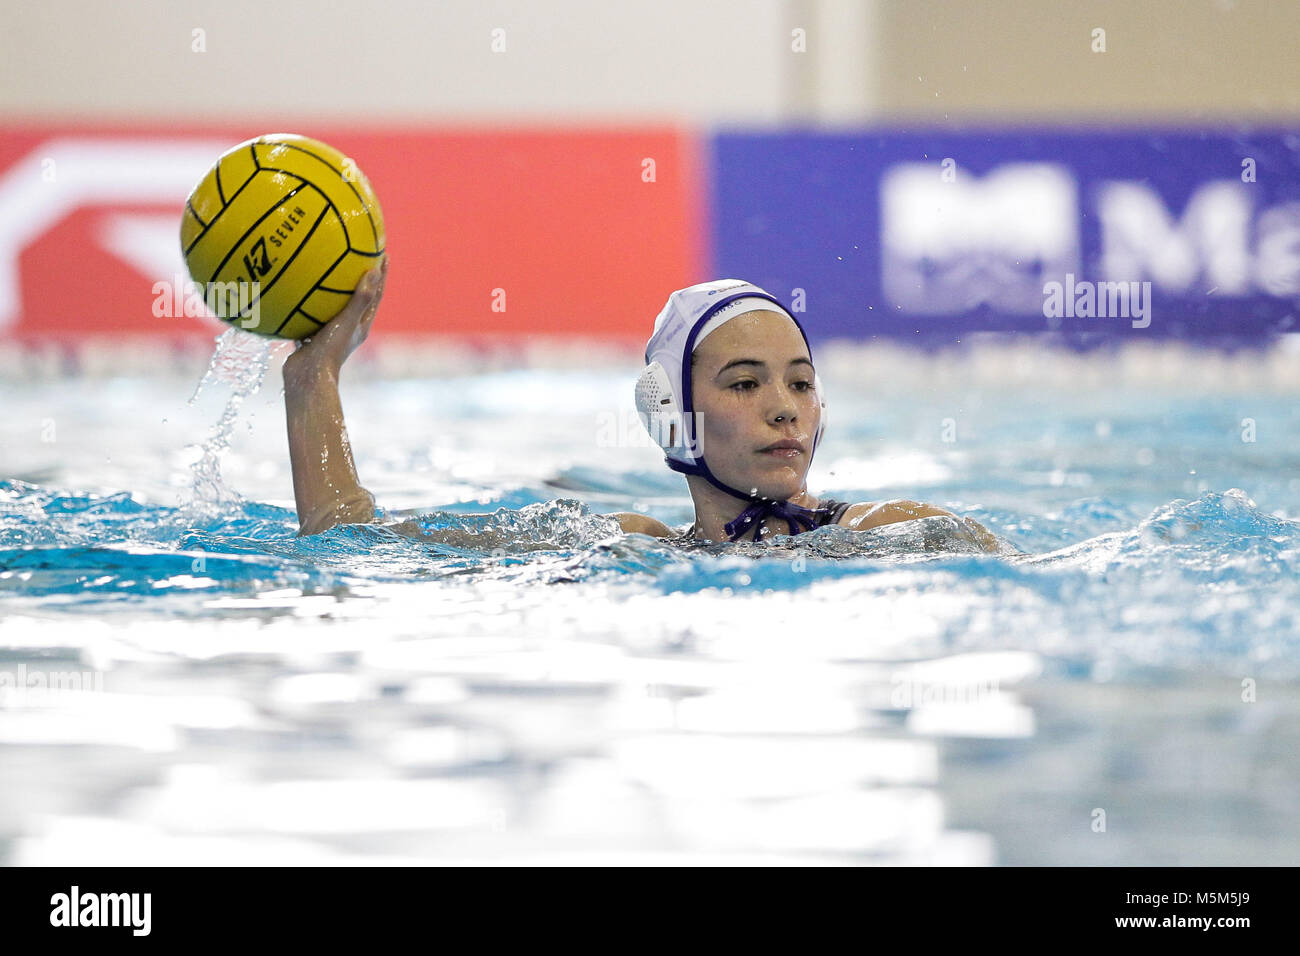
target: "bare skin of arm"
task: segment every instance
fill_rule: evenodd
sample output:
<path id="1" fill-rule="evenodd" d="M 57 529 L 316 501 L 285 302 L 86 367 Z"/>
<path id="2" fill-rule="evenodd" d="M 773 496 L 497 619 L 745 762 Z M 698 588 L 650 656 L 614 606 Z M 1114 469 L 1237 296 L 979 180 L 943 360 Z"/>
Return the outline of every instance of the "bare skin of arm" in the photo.
<path id="1" fill-rule="evenodd" d="M 386 255 L 381 266 L 366 274 L 342 312 L 315 335 L 301 341 L 283 365 L 289 446 L 295 496 L 300 527 L 299 536 L 316 534 L 340 524 L 370 522 L 374 519 L 375 499 L 358 481 L 338 392 L 339 373 L 344 362 L 369 334 L 383 291 L 388 266 Z"/>
<path id="2" fill-rule="evenodd" d="M 880 503 L 864 503 L 852 505 L 843 515 L 840 524 L 854 530 L 866 530 L 886 524 L 935 516 L 948 516 L 958 519 L 973 532 L 985 550 L 990 553 L 997 552 L 999 547 L 997 540 L 987 529 L 971 518 L 959 516 L 950 511 L 929 504 L 908 500 L 898 499 Z"/>
<path id="3" fill-rule="evenodd" d="M 303 340 L 283 365 L 289 446 L 296 504 L 300 525 L 299 536 L 318 534 L 340 524 L 369 523 L 374 519 L 375 498 L 358 480 L 337 387 L 342 364 L 368 336 L 383 292 L 388 265 L 386 256 L 381 267 L 366 275 L 342 312 L 313 337 Z M 511 544 L 502 534 L 487 528 L 477 534 L 459 529 L 423 530 L 416 521 L 405 521 L 389 526 L 397 532 L 460 547 L 493 548 Z M 614 514 L 624 532 L 666 536 L 672 530 L 651 517 L 632 513 Z"/>
<path id="4" fill-rule="evenodd" d="M 641 533 L 656 537 L 665 537 L 674 534 L 673 530 L 663 523 L 654 518 L 636 513 L 615 513 L 609 516 L 617 518 L 624 533 Z"/>

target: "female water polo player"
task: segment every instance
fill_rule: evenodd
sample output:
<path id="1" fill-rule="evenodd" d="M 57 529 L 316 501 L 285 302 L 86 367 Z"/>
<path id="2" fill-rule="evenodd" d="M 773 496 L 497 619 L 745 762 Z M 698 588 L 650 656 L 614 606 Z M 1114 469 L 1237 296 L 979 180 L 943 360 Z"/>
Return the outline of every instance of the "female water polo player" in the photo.
<path id="1" fill-rule="evenodd" d="M 806 474 L 825 427 L 825 401 L 804 331 L 793 315 L 761 288 L 736 280 L 720 280 L 675 291 L 658 317 L 646 351 L 647 366 L 636 386 L 637 407 L 648 429 L 665 452 L 667 466 L 686 475 L 696 515 L 690 529 L 679 533 L 650 516 L 631 513 L 613 514 L 624 531 L 710 541 L 756 540 L 773 533 L 796 534 L 831 523 L 861 531 L 885 524 L 932 516 L 959 517 L 946 510 L 909 500 L 852 504 L 813 497 L 806 488 Z M 375 517 L 375 498 L 358 483 L 336 387 L 342 363 L 367 337 L 382 295 L 387 268 L 385 263 L 365 276 L 344 311 L 287 358 L 283 370 L 294 489 L 302 535 L 315 534 L 339 524 L 372 522 Z M 998 541 L 973 519 L 960 518 L 986 551 L 998 551 Z"/>

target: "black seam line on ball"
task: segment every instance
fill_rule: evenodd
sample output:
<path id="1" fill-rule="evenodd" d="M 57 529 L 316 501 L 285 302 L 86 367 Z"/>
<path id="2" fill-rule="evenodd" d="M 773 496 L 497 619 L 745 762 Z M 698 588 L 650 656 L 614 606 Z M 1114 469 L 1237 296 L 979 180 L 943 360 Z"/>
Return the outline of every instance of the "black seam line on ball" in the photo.
<path id="1" fill-rule="evenodd" d="M 285 262 L 276 275 L 265 288 L 259 291 L 258 302 L 262 299 L 286 273 L 294 260 L 308 244 L 312 235 L 329 210 L 323 209 L 320 215 L 294 252 Z M 285 322 L 281 323 L 280 329 L 290 319 L 286 318 Z M 289 318 L 293 317 L 292 309 L 289 314 Z"/>
<path id="2" fill-rule="evenodd" d="M 276 331 L 277 336 L 284 327 L 295 312 L 300 311 L 303 304 L 317 289 L 314 285 L 299 301 L 295 306 L 293 310 L 290 311 L 289 316 L 280 326 Z M 348 254 L 346 250 L 322 273 L 326 276 L 329 275 Z M 303 244 L 305 247 L 306 239 Z"/>
<path id="3" fill-rule="evenodd" d="M 247 238 L 266 219 L 304 188 L 310 188 L 316 191 L 321 191 L 310 183 L 304 182 L 285 195 L 279 198 L 255 221 L 248 228 L 243 234 L 232 246 L 212 274 L 208 282 L 214 282 L 224 268 L 235 251 L 240 248 Z M 330 208 L 327 197 L 322 194 L 326 201 L 326 206 L 321 215 Z"/>
<path id="4" fill-rule="evenodd" d="M 344 177 L 343 171 L 336 168 L 325 158 L 304 147 L 289 143 L 276 143 L 275 145 L 299 151 L 321 162 L 328 168 L 340 175 L 364 208 L 371 227 L 373 240 L 377 245 L 378 239 L 378 232 L 369 205 L 354 184 Z M 344 230 L 348 240 L 348 245 L 351 246 L 350 237 L 347 232 L 346 222 L 344 222 Z M 341 222 L 344 217 L 340 216 Z"/>
<path id="5" fill-rule="evenodd" d="M 231 198 L 230 202 L 226 204 L 203 230 L 190 244 L 184 251 L 184 255 L 188 256 L 191 251 L 203 238 L 211 227 L 215 226 L 223 214 L 238 197 L 246 187 L 256 179 L 256 174 L 245 181 Z M 305 181 L 295 176 L 300 184 L 299 189 Z"/>

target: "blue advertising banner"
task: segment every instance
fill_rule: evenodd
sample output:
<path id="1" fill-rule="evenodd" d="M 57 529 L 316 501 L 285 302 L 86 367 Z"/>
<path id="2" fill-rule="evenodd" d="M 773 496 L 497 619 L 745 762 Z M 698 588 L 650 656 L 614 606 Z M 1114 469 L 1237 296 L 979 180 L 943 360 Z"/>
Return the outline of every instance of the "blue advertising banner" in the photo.
<path id="1" fill-rule="evenodd" d="M 1300 131 L 1045 130 L 720 133 L 711 138 L 712 276 L 742 278 L 757 283 L 805 313 L 811 339 L 899 337 L 927 346 L 957 342 L 974 332 L 1044 333 L 1079 346 L 1140 337 L 1183 337 L 1206 343 L 1264 344 L 1277 332 L 1300 331 Z"/>

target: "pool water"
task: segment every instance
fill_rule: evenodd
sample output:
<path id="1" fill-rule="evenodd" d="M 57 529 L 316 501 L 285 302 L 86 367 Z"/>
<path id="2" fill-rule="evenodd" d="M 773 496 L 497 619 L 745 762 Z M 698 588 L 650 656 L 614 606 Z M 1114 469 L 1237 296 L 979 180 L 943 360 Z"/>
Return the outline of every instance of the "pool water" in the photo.
<path id="1" fill-rule="evenodd" d="M 192 404 L 204 368 L 181 362 L 46 364 L 8 356 L 0 464 L 0 859 L 11 864 L 581 862 L 648 863 L 1265 864 L 1300 860 L 1300 353 L 1288 339 L 1270 350 L 1222 356 L 1166 344 L 1076 355 L 1039 344 L 978 343 L 958 356 L 839 344 L 817 352 L 832 414 L 808 482 L 812 492 L 854 502 L 914 497 L 977 519 L 1004 542 L 1000 554 L 984 554 L 950 518 L 931 518 L 858 533 L 835 527 L 754 544 L 683 547 L 619 531 L 609 512 L 635 509 L 679 526 L 693 518 L 683 478 L 665 468 L 632 411 L 635 355 L 512 364 L 377 347 L 344 370 L 342 398 L 360 476 L 384 510 L 384 521 L 297 538 L 277 355 L 228 338 Z M 425 539 L 409 528 L 461 531 L 454 545 Z"/>

